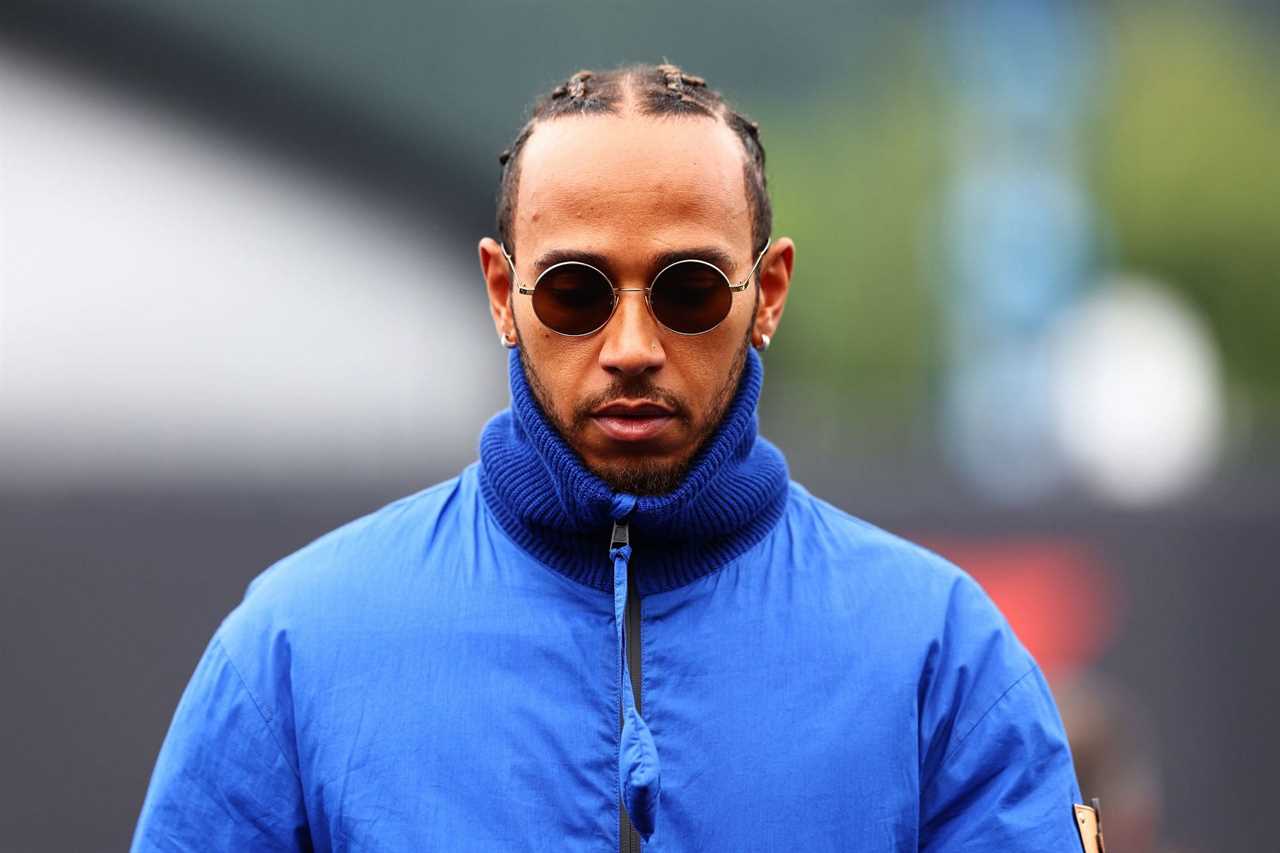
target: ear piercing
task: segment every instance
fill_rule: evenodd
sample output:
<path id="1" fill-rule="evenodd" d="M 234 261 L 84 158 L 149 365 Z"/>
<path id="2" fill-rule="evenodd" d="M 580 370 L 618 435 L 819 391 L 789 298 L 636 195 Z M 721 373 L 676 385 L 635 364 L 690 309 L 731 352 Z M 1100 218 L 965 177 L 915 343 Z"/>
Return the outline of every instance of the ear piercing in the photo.
<path id="1" fill-rule="evenodd" d="M 761 343 L 756 347 L 758 351 L 763 352 L 769 348 L 771 341 L 771 337 L 766 334 L 761 334 Z"/>
<path id="2" fill-rule="evenodd" d="M 505 332 L 499 332 L 498 335 L 500 342 L 505 348 L 512 349 L 517 346 L 517 342 L 515 339 L 509 338 Z"/>

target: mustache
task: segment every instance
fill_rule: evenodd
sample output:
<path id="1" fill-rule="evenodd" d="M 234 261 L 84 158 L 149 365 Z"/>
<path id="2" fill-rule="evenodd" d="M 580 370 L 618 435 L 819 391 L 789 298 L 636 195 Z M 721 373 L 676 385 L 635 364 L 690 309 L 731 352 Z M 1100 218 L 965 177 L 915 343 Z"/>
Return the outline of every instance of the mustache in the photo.
<path id="1" fill-rule="evenodd" d="M 595 410 L 621 399 L 642 400 L 665 406 L 673 413 L 673 417 L 687 422 L 689 418 L 688 408 L 680 398 L 668 390 L 656 385 L 646 374 L 640 376 L 615 378 L 607 389 L 580 402 L 574 409 L 573 418 L 574 426 L 579 427 L 585 424 L 591 417 Z"/>

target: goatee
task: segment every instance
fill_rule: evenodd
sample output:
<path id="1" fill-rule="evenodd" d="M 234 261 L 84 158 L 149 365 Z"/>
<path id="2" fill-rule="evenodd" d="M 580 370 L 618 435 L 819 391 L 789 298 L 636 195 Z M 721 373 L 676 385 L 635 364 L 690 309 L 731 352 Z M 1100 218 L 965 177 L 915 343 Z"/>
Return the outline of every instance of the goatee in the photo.
<path id="1" fill-rule="evenodd" d="M 676 417 L 691 423 L 692 418 L 687 406 L 673 394 L 655 385 L 648 375 L 618 378 L 603 392 L 576 406 L 570 424 L 560 418 L 551 403 L 550 394 L 528 359 L 523 345 L 519 345 L 519 355 L 526 380 L 540 408 L 553 427 L 589 470 L 615 491 L 641 496 L 667 495 L 679 487 L 708 444 L 712 441 L 736 393 L 744 367 L 750 339 L 749 334 L 736 352 L 726 379 L 713 398 L 709 412 L 692 443 L 692 450 L 676 461 L 657 460 L 640 457 L 623 458 L 606 465 L 587 465 L 578 451 L 576 438 L 589 424 L 592 410 L 620 397 L 660 401 L 673 410 Z"/>

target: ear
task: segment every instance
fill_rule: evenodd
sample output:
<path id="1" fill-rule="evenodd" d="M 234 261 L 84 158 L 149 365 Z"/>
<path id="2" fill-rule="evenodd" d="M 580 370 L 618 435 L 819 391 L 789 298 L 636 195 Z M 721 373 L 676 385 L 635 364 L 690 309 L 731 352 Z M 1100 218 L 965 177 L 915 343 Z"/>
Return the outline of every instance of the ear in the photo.
<path id="1" fill-rule="evenodd" d="M 758 347 L 763 346 L 763 336 L 774 337 L 783 312 L 794 264 L 795 248 L 794 243 L 790 238 L 782 237 L 773 242 L 761 263 L 758 279 L 760 290 L 760 299 L 752 333 L 752 343 Z"/>
<path id="2" fill-rule="evenodd" d="M 511 302 L 512 280 L 511 268 L 500 244 L 492 238 L 485 237 L 478 243 L 478 252 L 482 274 L 485 280 L 490 309 L 498 335 L 506 341 L 513 341 L 517 340 Z"/>

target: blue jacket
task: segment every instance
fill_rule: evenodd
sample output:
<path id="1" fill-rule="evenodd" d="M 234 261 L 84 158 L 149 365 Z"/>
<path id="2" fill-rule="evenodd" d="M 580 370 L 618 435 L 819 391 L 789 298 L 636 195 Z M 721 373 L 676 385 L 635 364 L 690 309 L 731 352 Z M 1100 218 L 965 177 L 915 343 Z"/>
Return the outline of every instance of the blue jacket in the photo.
<path id="1" fill-rule="evenodd" d="M 630 820 L 650 851 L 1079 851 L 1070 805 L 1080 798 L 1061 722 L 1040 671 L 980 587 L 943 559 L 839 511 L 789 480 L 781 454 L 755 431 L 762 367 L 753 351 L 725 420 L 677 491 L 657 498 L 616 494 L 582 467 L 537 408 L 513 352 L 510 367 L 512 406 L 484 427 L 479 460 L 456 477 L 336 530 L 267 570 L 217 630 L 183 695 L 157 763 L 135 834 L 134 850 L 619 850 L 622 821 Z"/>

